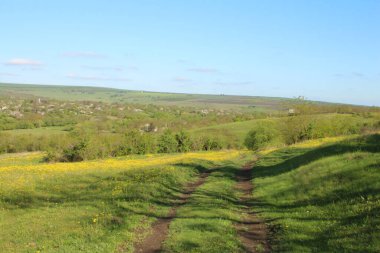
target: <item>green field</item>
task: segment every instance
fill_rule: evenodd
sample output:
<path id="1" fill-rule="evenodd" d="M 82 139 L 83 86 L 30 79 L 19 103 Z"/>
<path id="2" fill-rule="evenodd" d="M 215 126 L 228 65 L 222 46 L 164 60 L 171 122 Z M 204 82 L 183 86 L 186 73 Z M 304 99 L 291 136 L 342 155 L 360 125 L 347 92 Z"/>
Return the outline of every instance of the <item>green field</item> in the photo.
<path id="1" fill-rule="evenodd" d="M 45 135 L 43 136 L 54 134 L 61 134 L 67 132 L 65 127 L 42 127 L 38 128 L 26 129 L 21 129 L 7 130 L 3 132 L 7 134 L 18 135 L 33 135 L 40 136 Z"/>
<path id="2" fill-rule="evenodd" d="M 254 169 L 254 178 L 252 182 L 255 186 L 254 196 L 257 200 L 257 209 L 271 224 L 274 238 L 273 245 L 276 252 L 377 252 L 380 248 L 380 135 L 371 135 L 315 148 L 286 148 L 271 153 L 260 158 Z"/>
<path id="3" fill-rule="evenodd" d="M 179 252 L 227 252 L 379 252 L 380 246 L 380 113 L 379 108 L 334 104 L 278 98 L 162 93 L 120 90 L 107 88 L 0 84 L 0 252 Z M 287 113 L 290 106 L 296 108 L 297 113 Z"/>
<path id="4" fill-rule="evenodd" d="M 0 156 L 0 252 L 133 252 L 134 245 L 149 235 L 154 221 L 167 216 L 171 208 L 177 205 L 187 183 L 196 181 L 199 174 L 208 173 L 205 182 L 194 191 L 184 205 L 179 205 L 176 215 L 170 223 L 168 235 L 161 249 L 165 252 L 245 252 L 234 225 L 241 222 L 242 216 L 235 176 L 238 170 L 248 161 L 255 160 L 257 155 L 246 152 L 223 151 L 219 152 L 122 158 L 67 164 L 41 164 L 42 153 Z M 265 219 L 270 229 L 271 250 L 279 252 L 377 252 L 380 246 L 380 190 L 380 134 L 360 137 L 343 138 L 326 139 L 326 143 L 316 141 L 275 150 L 259 157 L 253 168 L 254 203 L 251 209 Z"/>
<path id="5" fill-rule="evenodd" d="M 52 99 L 72 101 L 96 101 L 122 103 L 147 104 L 151 104 L 171 106 L 185 106 L 203 108 L 232 109 L 262 111 L 273 111 L 286 108 L 286 103 L 292 102 L 294 99 L 245 96 L 217 95 L 193 94 L 169 93 L 160 92 L 138 91 L 125 90 L 109 88 L 93 87 L 88 87 L 48 85 L 3 84 L 0 83 L 0 93 L 11 95 L 35 96 Z"/>
<path id="6" fill-rule="evenodd" d="M 39 165 L 35 160 L 41 157 L 38 153 L 27 156 L 0 156 L 0 238 L 0 252 L 131 252 L 135 243 L 148 233 L 150 224 L 159 217 L 165 217 L 169 209 L 178 199 L 186 183 L 193 182 L 199 174 L 207 171 L 211 173 L 204 186 L 195 193 L 189 204 L 180 209 L 178 219 L 171 227 L 171 236 L 165 247 L 172 248 L 171 252 L 183 252 L 186 234 L 191 233 L 198 236 L 191 239 L 200 244 L 198 248 L 193 246 L 193 252 L 204 252 L 210 249 L 205 239 L 214 238 L 216 244 L 220 241 L 228 241 L 228 245 L 218 245 L 220 251 L 215 248 L 212 252 L 226 252 L 231 250 L 238 251 L 240 247 L 230 219 L 239 219 L 238 206 L 228 201 L 221 201 L 205 192 L 223 195 L 228 199 L 235 194 L 233 176 L 236 169 L 249 157 L 236 156 L 240 153 L 217 152 L 145 158 L 147 164 L 142 166 L 140 158 L 127 158 L 111 160 L 104 165 L 93 167 L 93 163 L 84 162 L 78 166 L 70 166 L 62 164 Z M 217 228 L 207 233 L 207 238 L 201 231 L 197 231 L 196 226 L 208 226 Z M 175 232 L 179 225 L 183 228 L 180 233 Z M 226 237 L 226 228 L 231 235 Z M 234 161 L 222 161 L 230 158 Z M 9 159 L 14 159 L 11 165 Z M 205 201 L 211 205 L 204 205 Z M 219 217 L 217 221 L 213 217 Z M 190 230 L 186 230 L 187 225 Z"/>
<path id="7" fill-rule="evenodd" d="M 272 128 L 275 127 L 280 128 L 283 123 L 288 118 L 276 118 L 260 119 L 240 122 L 236 122 L 195 129 L 190 132 L 197 136 L 211 136 L 218 139 L 223 143 L 228 143 L 232 144 L 236 147 L 241 147 L 248 132 L 256 126 L 261 125 Z M 322 114 L 318 115 L 314 115 L 310 117 L 316 128 L 324 129 L 325 135 L 320 137 L 325 137 L 348 134 L 349 126 L 353 127 L 366 124 L 370 125 L 378 121 L 380 117 L 366 118 L 357 115 L 337 114 Z M 283 145 L 283 140 L 279 139 L 272 144 L 275 146 L 279 146 Z"/>

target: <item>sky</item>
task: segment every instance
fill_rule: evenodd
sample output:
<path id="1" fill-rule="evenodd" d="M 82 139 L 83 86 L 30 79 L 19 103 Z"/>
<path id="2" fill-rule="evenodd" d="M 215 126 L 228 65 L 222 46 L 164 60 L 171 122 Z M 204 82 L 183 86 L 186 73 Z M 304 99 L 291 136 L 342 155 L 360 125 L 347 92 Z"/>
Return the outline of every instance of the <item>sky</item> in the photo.
<path id="1" fill-rule="evenodd" d="M 304 96 L 308 99 L 324 101 L 380 106 L 380 0 L 374 0 L 215 0 L 140 0 L 136 1 L 118 0 L 69 0 L 61 1 L 33 0 L 0 0 L 0 82 L 63 85 L 97 86 L 139 90 L 192 93 L 225 94 L 283 97 Z"/>

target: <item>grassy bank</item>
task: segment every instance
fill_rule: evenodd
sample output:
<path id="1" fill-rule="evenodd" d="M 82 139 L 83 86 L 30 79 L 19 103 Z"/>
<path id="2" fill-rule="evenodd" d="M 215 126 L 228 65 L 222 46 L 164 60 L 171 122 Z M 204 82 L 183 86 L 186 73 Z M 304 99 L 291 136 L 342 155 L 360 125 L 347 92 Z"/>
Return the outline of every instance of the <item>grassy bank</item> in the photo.
<path id="1" fill-rule="evenodd" d="M 269 220 L 272 225 L 275 241 L 273 242 L 274 250 L 278 252 L 378 252 L 380 244 L 380 135 L 372 135 L 351 140 L 343 141 L 319 147 L 310 147 L 305 146 L 281 149 L 263 156 L 255 166 L 253 183 L 255 187 L 254 195 L 259 203 L 257 208 L 265 218 Z"/>
<path id="2" fill-rule="evenodd" d="M 241 165 L 242 159 L 237 163 L 224 163 L 222 166 L 212 170 L 205 183 L 194 192 L 188 203 L 179 209 L 176 217 L 170 226 L 169 237 L 165 244 L 165 252 L 243 252 L 234 227 L 234 222 L 240 221 L 241 217 L 238 203 L 238 192 L 235 187 L 235 174 Z"/>
<path id="3" fill-rule="evenodd" d="M 170 205 L 179 195 L 185 184 L 194 180 L 201 169 L 205 169 L 226 159 L 235 159 L 239 152 L 211 152 L 209 153 L 192 153 L 175 155 L 111 159 L 107 160 L 66 164 L 62 163 L 50 164 L 38 164 L 35 160 L 38 154 L 23 157 L 31 164 L 21 164 L 22 157 L 17 158 L 6 156 L 0 158 L 4 160 L 0 168 L 0 252 L 131 252 L 134 242 L 145 234 L 136 232 L 136 230 L 145 231 L 157 217 L 166 215 Z M 16 159 L 18 163 L 10 165 L 7 159 Z M 191 162 L 191 166 L 183 165 Z"/>

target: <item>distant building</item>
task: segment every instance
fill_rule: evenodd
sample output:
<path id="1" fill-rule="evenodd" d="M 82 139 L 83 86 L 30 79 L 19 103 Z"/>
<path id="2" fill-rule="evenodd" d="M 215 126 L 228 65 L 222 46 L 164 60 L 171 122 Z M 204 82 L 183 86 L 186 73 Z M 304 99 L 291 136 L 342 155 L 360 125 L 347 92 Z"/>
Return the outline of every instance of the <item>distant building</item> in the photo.
<path id="1" fill-rule="evenodd" d="M 295 113 L 295 109 L 290 108 L 289 110 L 288 108 L 288 115 L 294 115 Z"/>
<path id="2" fill-rule="evenodd" d="M 148 123 L 146 124 L 145 124 L 142 130 L 146 132 L 156 132 L 158 131 L 158 127 L 156 126 L 152 123 Z"/>

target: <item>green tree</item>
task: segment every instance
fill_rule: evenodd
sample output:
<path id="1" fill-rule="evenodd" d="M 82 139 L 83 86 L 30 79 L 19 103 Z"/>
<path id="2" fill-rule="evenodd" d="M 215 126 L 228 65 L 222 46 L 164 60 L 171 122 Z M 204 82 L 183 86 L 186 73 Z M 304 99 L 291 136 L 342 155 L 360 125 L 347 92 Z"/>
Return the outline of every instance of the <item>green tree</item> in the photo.
<path id="1" fill-rule="evenodd" d="M 248 149 L 256 151 L 267 146 L 277 137 L 278 137 L 278 132 L 275 128 L 268 126 L 266 126 L 258 125 L 248 133 L 245 139 L 244 144 Z"/>
<path id="2" fill-rule="evenodd" d="M 159 137 L 158 142 L 158 152 L 161 153 L 172 153 L 177 151 L 177 147 L 178 145 L 176 137 L 170 130 L 167 130 Z"/>
<path id="3" fill-rule="evenodd" d="M 88 141 L 79 141 L 78 143 L 74 144 L 68 148 L 64 149 L 63 151 L 63 155 L 62 159 L 63 161 L 72 162 L 82 161 L 85 160 L 85 156 L 84 153 L 86 148 L 88 144 Z"/>
<path id="4" fill-rule="evenodd" d="M 222 146 L 218 140 L 209 138 L 210 137 L 205 137 L 203 140 L 203 144 L 202 149 L 207 151 L 208 150 L 219 150 L 223 147 Z"/>
<path id="5" fill-rule="evenodd" d="M 189 135 L 185 132 L 183 131 L 179 131 L 181 132 L 177 133 L 175 137 L 177 142 L 177 151 L 180 152 L 187 152 L 191 150 L 192 142 Z"/>
<path id="6" fill-rule="evenodd" d="M 324 134 L 322 133 L 318 133 L 316 127 L 315 129 L 315 124 L 312 116 L 292 116 L 287 119 L 283 122 L 282 131 L 286 144 L 293 144 L 302 141 L 310 139 L 312 139 L 315 134 L 322 135 Z"/>

